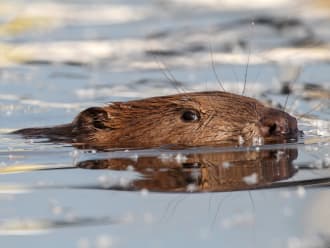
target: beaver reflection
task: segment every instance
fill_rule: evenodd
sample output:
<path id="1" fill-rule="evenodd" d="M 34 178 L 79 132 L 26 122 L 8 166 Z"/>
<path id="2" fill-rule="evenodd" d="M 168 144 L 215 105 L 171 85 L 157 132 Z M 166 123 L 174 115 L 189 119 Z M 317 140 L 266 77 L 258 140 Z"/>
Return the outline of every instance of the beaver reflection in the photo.
<path id="1" fill-rule="evenodd" d="M 251 189 L 270 187 L 277 181 L 286 179 L 291 177 L 295 174 L 296 170 L 292 164 L 292 161 L 297 158 L 297 149 L 289 149 L 287 150 L 271 150 L 244 152 L 208 153 L 202 154 L 190 154 L 180 159 L 173 157 L 141 157 L 135 160 L 119 158 L 100 160 L 89 160 L 80 162 L 77 167 L 87 169 L 100 169 L 123 170 L 133 167 L 135 171 L 141 173 L 142 176 L 134 179 L 126 186 L 115 185 L 109 188 L 125 190 L 135 190 L 146 189 L 151 191 L 174 192 L 201 191 L 227 191 Z"/>

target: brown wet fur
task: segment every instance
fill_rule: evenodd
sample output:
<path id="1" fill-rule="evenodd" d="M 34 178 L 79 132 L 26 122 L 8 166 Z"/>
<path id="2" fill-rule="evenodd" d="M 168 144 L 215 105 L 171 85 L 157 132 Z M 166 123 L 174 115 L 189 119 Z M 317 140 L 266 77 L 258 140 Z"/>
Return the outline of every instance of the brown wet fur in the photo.
<path id="1" fill-rule="evenodd" d="M 298 133 L 296 119 L 285 112 L 265 106 L 255 99 L 230 93 L 217 91 L 205 92 L 185 93 L 167 96 L 155 97 L 125 102 L 115 102 L 103 107 L 92 107 L 83 111 L 69 124 L 47 128 L 33 128 L 21 129 L 13 133 L 20 134 L 28 138 L 38 137 L 47 138 L 53 141 L 69 142 L 78 147 L 83 148 L 105 149 L 110 148 L 142 148 L 166 146 L 170 145 L 183 147 L 192 146 L 213 146 L 233 144 L 237 145 L 240 140 L 244 140 L 244 145 L 250 145 L 255 137 L 261 137 L 267 142 L 282 142 L 289 138 L 296 138 Z M 200 118 L 192 121 L 183 121 L 182 114 L 188 111 L 193 111 Z"/>

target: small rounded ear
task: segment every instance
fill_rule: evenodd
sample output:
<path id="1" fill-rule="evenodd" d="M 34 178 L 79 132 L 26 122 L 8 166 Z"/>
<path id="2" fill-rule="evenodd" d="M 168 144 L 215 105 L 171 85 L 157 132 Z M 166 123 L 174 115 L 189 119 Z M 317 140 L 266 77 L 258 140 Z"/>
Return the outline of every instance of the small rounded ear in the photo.
<path id="1" fill-rule="evenodd" d="M 110 118 L 107 112 L 107 111 L 100 107 L 92 107 L 82 111 L 78 116 L 76 122 L 78 127 L 86 128 L 91 127 L 91 126 L 98 129 L 111 129 L 111 127 L 107 126 L 106 127 L 106 123 Z"/>

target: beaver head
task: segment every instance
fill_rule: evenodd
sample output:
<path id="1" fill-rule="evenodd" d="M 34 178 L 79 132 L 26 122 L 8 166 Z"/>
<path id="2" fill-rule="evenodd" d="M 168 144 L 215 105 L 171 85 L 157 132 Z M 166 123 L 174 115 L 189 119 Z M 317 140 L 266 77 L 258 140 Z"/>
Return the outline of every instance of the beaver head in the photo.
<path id="1" fill-rule="evenodd" d="M 212 146 L 232 144 L 244 144 L 251 145 L 256 140 L 268 142 L 277 142 L 297 137 L 298 131 L 296 119 L 283 111 L 267 107 L 255 99 L 230 93 L 218 91 L 214 92 L 207 92 L 185 93 L 167 96 L 155 97 L 125 102 L 116 102 L 104 107 L 92 107 L 81 112 L 69 126 L 65 126 L 66 133 L 57 132 L 55 127 L 52 132 L 57 136 L 69 136 L 72 142 L 94 148 L 135 148 L 156 147 L 169 145 L 180 146 Z"/>

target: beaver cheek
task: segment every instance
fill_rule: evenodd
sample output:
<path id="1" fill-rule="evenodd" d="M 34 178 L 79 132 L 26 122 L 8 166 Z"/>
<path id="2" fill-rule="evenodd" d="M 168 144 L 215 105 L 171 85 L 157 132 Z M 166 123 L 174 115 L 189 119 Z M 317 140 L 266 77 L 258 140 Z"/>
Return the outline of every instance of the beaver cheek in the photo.
<path id="1" fill-rule="evenodd" d="M 257 123 L 250 123 L 246 125 L 245 125 L 241 132 L 245 140 L 252 140 L 256 138 L 263 137 L 265 137 L 262 132 L 261 129 L 260 125 Z"/>

